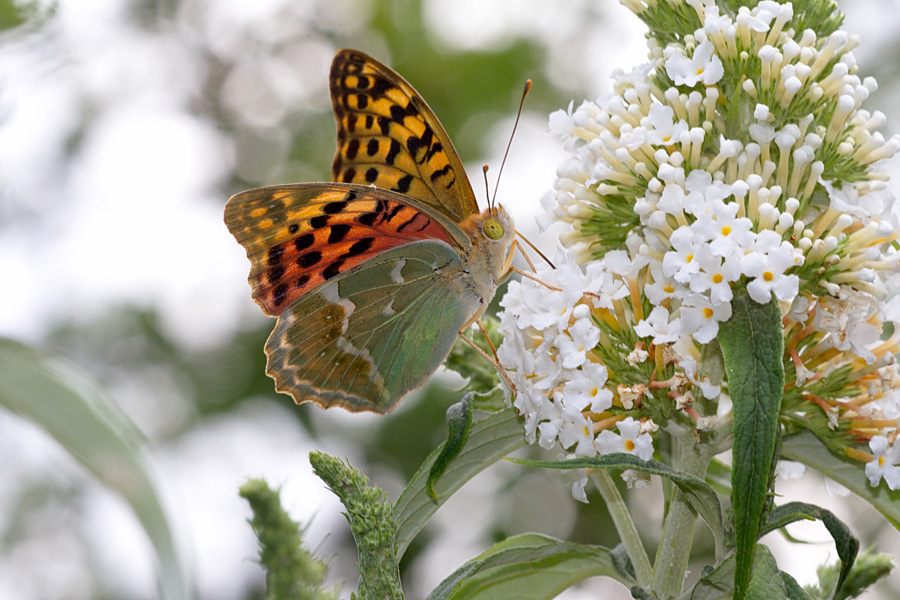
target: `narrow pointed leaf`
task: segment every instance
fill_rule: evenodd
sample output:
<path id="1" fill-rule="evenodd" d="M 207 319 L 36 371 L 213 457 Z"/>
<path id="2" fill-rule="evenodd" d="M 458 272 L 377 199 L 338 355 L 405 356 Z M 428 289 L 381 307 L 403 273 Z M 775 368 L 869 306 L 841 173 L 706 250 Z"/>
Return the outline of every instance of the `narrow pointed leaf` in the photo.
<path id="1" fill-rule="evenodd" d="M 426 492 L 433 501 L 438 501 L 438 496 L 434 489 L 434 485 L 444 472 L 452 460 L 459 454 L 468 438 L 473 423 L 474 401 L 474 393 L 470 392 L 463 397 L 459 402 L 452 405 L 447 409 L 447 416 L 449 431 L 447 441 L 441 449 L 440 453 L 432 464 L 426 484 Z"/>
<path id="2" fill-rule="evenodd" d="M 0 339 L 0 404 L 41 427 L 107 486 L 121 494 L 131 506 L 155 548 L 159 562 L 158 580 L 162 598 L 176 600 L 193 597 L 193 586 L 184 563 L 183 548 L 173 532 L 164 501 L 162 485 L 150 456 L 144 437 L 117 405 L 94 384 L 72 366 L 58 358 L 47 355 L 8 339 Z"/>
<path id="3" fill-rule="evenodd" d="M 856 496 L 866 501 L 879 511 L 894 528 L 900 530 L 900 491 L 890 491 L 885 484 L 874 487 L 870 485 L 865 475 L 863 464 L 832 454 L 822 442 L 812 433 L 805 431 L 785 437 L 781 447 L 782 457 L 799 462 L 813 469 L 850 489 Z"/>
<path id="4" fill-rule="evenodd" d="M 770 484 L 770 475 L 775 455 L 779 413 L 784 385 L 783 352 L 783 330 L 779 304 L 774 298 L 765 305 L 756 303 L 745 292 L 732 300 L 733 317 L 720 325 L 718 340 L 722 349 L 728 381 L 728 390 L 733 402 L 732 497 L 736 549 L 735 598 L 743 598 L 748 588 L 752 565 L 752 554 L 764 516 Z"/>
<path id="5" fill-rule="evenodd" d="M 409 544 L 440 506 L 466 482 L 493 463 L 526 444 L 523 427 L 513 409 L 506 409 L 475 422 L 463 448 L 457 456 L 448 466 L 434 487 L 439 498 L 437 502 L 432 501 L 426 490 L 427 482 L 431 467 L 441 452 L 437 449 L 423 463 L 394 505 L 394 515 L 397 522 L 396 545 L 398 559 L 402 556 Z"/>
<path id="6" fill-rule="evenodd" d="M 554 598 L 564 590 L 589 577 L 602 575 L 614 578 L 627 587 L 635 583 L 621 574 L 615 567 L 612 551 L 605 548 L 565 542 L 537 534 L 526 534 L 505 540 L 464 565 L 445 580 L 428 596 L 428 600 L 546 600 Z"/>
<path id="7" fill-rule="evenodd" d="M 799 520 L 816 519 L 821 520 L 833 538 L 838 556 L 842 564 L 835 591 L 839 589 L 847 577 L 853 565 L 859 550 L 859 541 L 852 534 L 849 528 L 832 513 L 826 509 L 810 504 L 798 502 L 790 502 L 773 509 L 769 516 L 769 521 L 759 534 L 763 535 L 769 531 L 783 527 L 788 524 Z"/>
<path id="8" fill-rule="evenodd" d="M 609 469 L 630 469 L 667 478 L 683 492 L 690 505 L 703 519 L 713 532 L 718 553 L 724 553 L 725 530 L 721 506 L 718 496 L 710 485 L 698 477 L 677 471 L 662 463 L 655 460 L 644 461 L 633 455 L 624 453 L 614 453 L 601 456 L 570 459 L 562 461 L 548 461 L 508 459 L 518 464 L 543 468 L 566 469 L 582 469 L 586 468 Z"/>

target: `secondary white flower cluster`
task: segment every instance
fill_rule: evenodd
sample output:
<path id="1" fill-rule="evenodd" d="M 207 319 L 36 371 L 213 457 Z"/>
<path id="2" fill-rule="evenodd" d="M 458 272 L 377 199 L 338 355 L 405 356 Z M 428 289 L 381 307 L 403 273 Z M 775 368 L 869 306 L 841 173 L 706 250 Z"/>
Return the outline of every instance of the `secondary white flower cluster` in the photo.
<path id="1" fill-rule="evenodd" d="M 718 396 L 719 389 L 697 375 L 702 346 L 716 337 L 720 323 L 729 319 L 734 292 L 745 289 L 756 302 L 780 301 L 786 321 L 786 348 L 796 368 L 793 400 L 809 403 L 813 395 L 848 420 L 886 416 L 866 405 L 884 396 L 871 392 L 870 378 L 889 379 L 898 338 L 881 339 L 885 320 L 900 325 L 899 301 L 886 302 L 889 289 L 900 289 L 900 208 L 886 188 L 884 161 L 900 151 L 900 136 L 887 139 L 878 131 L 885 115 L 864 110 L 860 105 L 877 86 L 873 78 L 860 79 L 852 51 L 858 41 L 827 20 L 816 30 L 799 28 L 806 15 L 795 15 L 791 4 L 766 0 L 726 15 L 710 0 L 621 0 L 650 26 L 650 61 L 628 73 L 616 72 L 613 95 L 550 115 L 550 128 L 571 155 L 559 168 L 554 195 L 545 199 L 542 226 L 561 221 L 570 227 L 559 238 L 584 273 L 567 266 L 538 274 L 552 288 L 528 280 L 512 288 L 504 302 L 502 364 L 515 372 L 519 409 L 525 416 L 529 434 L 583 456 L 597 451 L 597 435 L 631 409 L 628 394 L 643 384 L 639 398 L 652 398 L 660 378 L 673 386 L 663 393 L 702 427 L 716 416 L 693 411 L 694 386 L 707 397 Z M 849 391 L 828 396 L 810 387 L 844 365 L 852 365 Z M 612 367 L 605 346 L 625 353 L 644 352 L 644 366 L 627 373 Z M 687 35 L 656 34 L 692 20 L 700 25 Z M 634 344 L 610 334 L 633 329 Z M 883 431 L 875 427 L 860 435 L 862 442 Z M 539 302 L 555 303 L 552 309 L 541 309 Z"/>

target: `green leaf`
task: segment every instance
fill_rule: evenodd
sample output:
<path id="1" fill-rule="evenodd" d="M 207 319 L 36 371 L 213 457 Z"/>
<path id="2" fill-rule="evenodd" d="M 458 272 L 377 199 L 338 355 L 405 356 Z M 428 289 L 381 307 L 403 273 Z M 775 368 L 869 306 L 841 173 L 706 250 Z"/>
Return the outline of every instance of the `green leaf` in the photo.
<path id="1" fill-rule="evenodd" d="M 791 575 L 783 571 L 778 571 L 788 598 L 792 600 L 813 600 Z"/>
<path id="2" fill-rule="evenodd" d="M 755 545 L 752 554 L 752 569 L 746 597 L 755 600 L 811 600 L 791 576 L 778 570 L 774 558 L 764 545 Z M 734 552 L 714 568 L 706 568 L 703 575 L 697 583 L 679 597 L 680 600 L 730 600 L 734 597 L 733 590 L 736 562 Z"/>
<path id="3" fill-rule="evenodd" d="M 449 429 L 448 438 L 431 467 L 426 485 L 426 491 L 431 499 L 436 502 L 439 498 L 434 490 L 434 485 L 444 472 L 449 464 L 461 451 L 467 440 L 473 424 L 474 403 L 474 392 L 469 392 L 459 402 L 452 405 L 448 408 L 446 413 Z"/>
<path id="4" fill-rule="evenodd" d="M 733 552 L 714 568 L 706 567 L 702 576 L 694 585 L 680 596 L 680 600 L 730 600 L 733 596 L 732 592 L 733 588 L 735 561 Z"/>
<path id="5" fill-rule="evenodd" d="M 398 559 L 402 556 L 409 544 L 441 505 L 466 482 L 493 463 L 526 444 L 523 427 L 514 409 L 510 408 L 475 422 L 461 452 L 447 467 L 442 477 L 435 484 L 435 492 L 440 496 L 436 503 L 429 497 L 426 488 L 431 466 L 440 454 L 440 449 L 433 452 L 423 463 L 394 505 L 394 514 L 397 524 L 397 529 L 395 541 Z"/>
<path id="6" fill-rule="evenodd" d="M 528 466 L 559 469 L 583 469 L 587 468 L 608 469 L 631 469 L 642 472 L 665 477 L 674 483 L 684 494 L 689 504 L 704 520 L 713 532 L 716 544 L 717 553 L 724 552 L 725 532 L 721 506 L 717 495 L 711 486 L 698 477 L 677 471 L 662 463 L 655 460 L 644 461 L 634 455 L 623 453 L 614 453 L 601 456 L 570 459 L 562 461 L 551 461 L 508 459 L 512 462 Z"/>
<path id="7" fill-rule="evenodd" d="M 843 584 L 836 593 L 830 596 L 820 592 L 819 597 L 828 597 L 837 600 L 843 600 L 849 598 L 861 598 L 865 590 L 890 573 L 894 566 L 894 558 L 886 554 L 882 554 L 870 549 L 860 554 Z M 821 565 L 817 570 L 819 581 L 818 589 L 812 587 L 811 592 L 834 589 L 838 576 L 838 566 L 836 562 L 834 565 Z"/>
<path id="8" fill-rule="evenodd" d="M 828 510 L 809 504 L 798 502 L 790 502 L 773 509 L 769 516 L 769 522 L 760 530 L 760 535 L 785 526 L 790 523 L 800 520 L 815 519 L 821 520 L 833 538 L 838 556 L 842 563 L 842 567 L 834 591 L 838 590 L 846 579 L 855 561 L 859 548 L 859 541 L 852 534 L 849 528 Z"/>
<path id="9" fill-rule="evenodd" d="M 863 464 L 831 453 L 824 444 L 812 433 L 805 431 L 787 436 L 782 440 L 781 455 L 788 459 L 799 462 L 813 469 L 848 488 L 857 496 L 866 501 L 882 514 L 893 527 L 900 530 L 900 491 L 891 491 L 884 484 L 874 487 L 870 485 L 865 475 Z"/>
<path id="10" fill-rule="evenodd" d="M 323 587 L 328 568 L 326 563 L 317 557 L 303 546 L 299 524 L 293 521 L 281 505 L 279 492 L 270 488 L 264 479 L 250 480 L 241 487 L 239 493 L 250 505 L 254 515 L 250 522 L 260 544 L 260 562 L 266 569 L 266 597 L 279 599 L 326 600 L 336 600 L 339 596 L 339 587 L 329 590 Z"/>
<path id="11" fill-rule="evenodd" d="M 755 545 L 751 552 L 752 560 L 750 577 L 746 595 L 747 600 L 786 600 L 790 598 L 774 558 L 768 548 L 762 545 Z"/>
<path id="12" fill-rule="evenodd" d="M 446 579 L 429 595 L 427 600 L 541 600 L 554 598 L 565 589 L 588 577 L 604 575 L 615 579 L 627 587 L 633 585 L 634 581 L 624 576 L 616 569 L 612 551 L 601 547 L 575 544 L 536 534 L 527 534 L 506 539 L 464 565 Z"/>
<path id="13" fill-rule="evenodd" d="M 732 299 L 732 318 L 720 325 L 718 340 L 722 349 L 728 381 L 728 390 L 733 402 L 732 497 L 736 549 L 735 598 L 743 598 L 748 588 L 752 565 L 751 556 L 766 509 L 775 454 L 779 412 L 784 385 L 783 352 L 783 332 L 780 308 L 776 298 L 764 305 L 756 303 L 745 292 Z"/>
<path id="14" fill-rule="evenodd" d="M 47 355 L 8 339 L 0 338 L 0 404 L 41 427 L 106 485 L 120 493 L 130 504 L 154 546 L 159 560 L 158 580 L 161 598 L 176 600 L 193 597 L 193 584 L 183 562 L 183 548 L 172 530 L 155 464 L 151 459 L 144 436 L 113 401 L 74 367 L 58 358 Z"/>

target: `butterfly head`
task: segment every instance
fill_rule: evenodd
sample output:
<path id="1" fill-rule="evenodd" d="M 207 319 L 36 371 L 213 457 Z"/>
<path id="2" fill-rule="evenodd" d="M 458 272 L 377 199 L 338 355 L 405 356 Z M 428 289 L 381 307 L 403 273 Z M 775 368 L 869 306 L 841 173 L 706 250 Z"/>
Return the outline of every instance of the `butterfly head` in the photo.
<path id="1" fill-rule="evenodd" d="M 497 205 L 478 214 L 474 214 L 460 224 L 462 228 L 470 237 L 473 248 L 471 260 L 475 260 L 482 263 L 484 270 L 491 274 L 493 280 L 498 280 L 503 273 L 505 263 L 515 236 L 515 230 L 512 218 L 501 205 Z"/>

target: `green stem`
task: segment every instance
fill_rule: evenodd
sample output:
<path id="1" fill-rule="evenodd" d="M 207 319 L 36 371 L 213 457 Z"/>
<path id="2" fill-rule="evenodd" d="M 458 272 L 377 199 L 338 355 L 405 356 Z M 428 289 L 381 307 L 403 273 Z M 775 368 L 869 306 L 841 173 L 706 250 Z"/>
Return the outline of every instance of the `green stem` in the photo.
<path id="1" fill-rule="evenodd" d="M 619 535 L 623 545 L 631 560 L 635 570 L 637 584 L 643 587 L 649 582 L 652 575 L 652 570 L 648 556 L 624 500 L 619 492 L 608 471 L 601 469 L 596 469 L 589 472 L 589 477 L 601 494 Z"/>
<path id="2" fill-rule="evenodd" d="M 691 507 L 685 496 L 678 488 L 673 486 L 673 494 L 665 520 L 662 538 L 656 556 L 650 588 L 658 599 L 673 598 L 681 593 L 689 560 L 698 515 Z M 710 448 L 705 445 L 695 443 L 690 431 L 684 431 L 679 435 L 673 432 L 672 438 L 677 450 L 677 464 L 673 466 L 679 471 L 703 478 L 712 456 Z"/>

